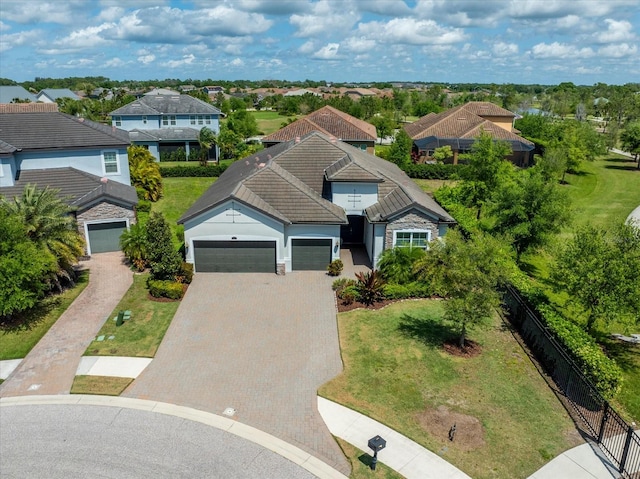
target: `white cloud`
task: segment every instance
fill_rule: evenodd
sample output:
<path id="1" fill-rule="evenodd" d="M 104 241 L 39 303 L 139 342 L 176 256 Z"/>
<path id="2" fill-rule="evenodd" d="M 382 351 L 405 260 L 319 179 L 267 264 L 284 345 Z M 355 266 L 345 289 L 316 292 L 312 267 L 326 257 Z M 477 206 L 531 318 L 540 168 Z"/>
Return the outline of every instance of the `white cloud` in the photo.
<path id="1" fill-rule="evenodd" d="M 573 45 L 556 42 L 550 43 L 552 44 L 540 43 L 534 46 L 531 51 L 534 57 L 540 59 L 560 59 L 573 58 L 571 59 L 580 58 L 589 58 L 594 56 L 594 52 L 590 47 L 579 48 Z"/>
<path id="2" fill-rule="evenodd" d="M 317 50 L 316 49 L 315 42 L 314 42 L 310 40 L 302 44 L 298 49 L 298 51 L 303 54 L 308 54 L 313 52 Z"/>
<path id="3" fill-rule="evenodd" d="M 627 43 L 623 43 L 621 44 L 613 44 L 602 47 L 598 50 L 598 54 L 603 57 L 610 58 L 620 58 L 633 56 L 637 55 L 638 51 L 638 47 L 635 45 L 631 45 Z"/>
<path id="4" fill-rule="evenodd" d="M 337 43 L 329 43 L 321 48 L 311 56 L 314 58 L 324 60 L 335 60 L 339 58 L 338 52 L 339 54 L 340 45 Z"/>
<path id="5" fill-rule="evenodd" d="M 95 62 L 94 60 L 86 58 L 80 58 L 78 59 L 74 59 L 70 60 L 65 64 L 60 66 L 63 68 L 69 69 L 82 68 L 86 68 L 92 66 Z"/>
<path id="6" fill-rule="evenodd" d="M 6 31 L 11 29 L 11 26 L 10 26 L 4 22 L 0 20 L 0 31 Z"/>
<path id="7" fill-rule="evenodd" d="M 67 48 L 76 50 L 90 48 L 104 45 L 110 43 L 100 35 L 103 31 L 110 30 L 115 25 L 105 23 L 98 26 L 84 28 L 84 29 L 74 31 L 65 38 L 53 42 L 58 48 Z"/>
<path id="8" fill-rule="evenodd" d="M 339 2 L 330 2 L 326 0 L 321 0 L 313 5 L 311 13 L 305 14 L 292 14 L 289 20 L 291 24 L 297 28 L 296 37 L 307 37 L 326 36 L 330 34 L 334 36 L 339 32 L 348 32 L 359 19 L 360 15 L 356 10 L 348 8 L 351 4 Z"/>
<path id="9" fill-rule="evenodd" d="M 31 30 L 27 31 L 19 32 L 11 34 L 4 34 L 0 36 L 0 52 L 4 52 L 19 46 L 31 44 L 42 37 L 43 32 L 39 30 Z"/>
<path id="10" fill-rule="evenodd" d="M 602 72 L 602 67 L 599 66 L 595 67 L 587 67 L 581 66 L 577 68 L 574 71 L 579 74 L 598 74 Z"/>
<path id="11" fill-rule="evenodd" d="M 82 16 L 86 8 L 84 0 L 67 0 L 63 2 L 55 1 L 30 0 L 28 3 L 23 0 L 2 0 L 1 5 L 2 15 L 5 20 L 23 24 L 42 24 L 47 23 L 68 24 L 72 24 L 78 21 L 78 17 Z"/>
<path id="12" fill-rule="evenodd" d="M 156 58 L 155 55 L 151 54 L 148 54 L 140 56 L 136 59 L 140 62 L 146 65 L 152 63 L 155 59 Z"/>
<path id="13" fill-rule="evenodd" d="M 174 68 L 181 67 L 183 66 L 192 64 L 196 57 L 193 54 L 183 55 L 182 59 L 178 60 L 171 60 L 164 63 L 164 65 L 170 68 Z"/>
<path id="14" fill-rule="evenodd" d="M 116 68 L 124 66 L 127 62 L 124 61 L 117 57 L 111 59 L 104 62 L 102 66 L 109 68 Z"/>
<path id="15" fill-rule="evenodd" d="M 239 58 L 236 58 L 230 62 L 230 65 L 236 67 L 240 67 L 245 65 L 243 64 L 245 64 L 243 60 Z"/>
<path id="16" fill-rule="evenodd" d="M 458 43 L 465 40 L 467 36 L 462 29 L 456 28 L 446 28 L 439 25 L 431 20 L 418 20 L 411 18 L 395 18 L 385 23 L 375 21 L 358 25 L 357 35 L 365 38 L 374 39 L 381 44 L 407 44 L 411 45 L 446 44 Z"/>
<path id="17" fill-rule="evenodd" d="M 635 38 L 635 35 L 632 24 L 626 20 L 618 21 L 611 19 L 605 19 L 605 23 L 607 24 L 607 30 L 600 32 L 595 36 L 600 43 L 609 43 L 631 41 Z"/>
<path id="18" fill-rule="evenodd" d="M 349 37 L 342 42 L 342 47 L 346 50 L 350 52 L 357 53 L 361 53 L 368 52 L 372 50 L 376 47 L 376 41 L 362 37 Z"/>
<path id="19" fill-rule="evenodd" d="M 492 50 L 493 54 L 499 57 L 505 57 L 517 55 L 519 50 L 518 45 L 513 43 L 498 42 L 492 46 Z"/>
<path id="20" fill-rule="evenodd" d="M 101 11 L 96 20 L 107 22 L 114 22 L 123 16 L 125 11 L 122 7 L 113 6 Z"/>

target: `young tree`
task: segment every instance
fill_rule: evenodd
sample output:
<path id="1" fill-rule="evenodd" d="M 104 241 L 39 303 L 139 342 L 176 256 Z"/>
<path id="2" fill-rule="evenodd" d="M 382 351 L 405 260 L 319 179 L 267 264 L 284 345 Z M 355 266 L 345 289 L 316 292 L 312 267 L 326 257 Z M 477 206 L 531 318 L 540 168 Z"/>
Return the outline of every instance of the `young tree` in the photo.
<path id="1" fill-rule="evenodd" d="M 170 228 L 163 215 L 154 211 L 146 224 L 146 233 L 147 253 L 153 279 L 162 280 L 175 280 L 181 270 L 182 260 L 179 253 L 172 244 Z"/>
<path id="2" fill-rule="evenodd" d="M 10 214 L 18 217 L 25 227 L 26 237 L 30 239 L 43 254 L 51 254 L 56 260 L 56 271 L 50 279 L 59 291 L 62 287 L 61 281 L 65 280 L 72 283 L 75 278 L 75 272 L 73 267 L 84 252 L 84 238 L 78 231 L 74 216 L 70 214 L 72 209 L 58 197 L 58 190 L 53 190 L 46 187 L 39 191 L 35 185 L 25 185 L 22 196 L 15 198 L 13 202 L 0 198 L 0 205 L 7 210 Z"/>
<path id="3" fill-rule="evenodd" d="M 396 164 L 401 168 L 409 164 L 411 159 L 411 153 L 413 142 L 407 133 L 401 127 L 396 134 L 394 140 L 389 149 L 388 160 Z"/>
<path id="4" fill-rule="evenodd" d="M 378 137 L 380 138 L 380 143 L 382 143 L 383 138 L 390 136 L 393 132 L 395 127 L 395 123 L 392 118 L 386 115 L 377 115 L 370 118 L 370 123 L 376 127 Z"/>
<path id="5" fill-rule="evenodd" d="M 477 218 L 480 218 L 483 205 L 503 182 L 508 181 L 514 170 L 513 164 L 506 159 L 512 152 L 509 143 L 494 140 L 489 133 L 482 131 L 473 143 L 470 153 L 461 156 L 469 162 L 459 173 L 465 184 L 461 186 L 467 193 L 467 205 L 477 208 Z"/>
<path id="6" fill-rule="evenodd" d="M 132 185 L 138 189 L 143 191 L 144 195 L 143 199 L 153 201 L 158 201 L 162 195 L 163 188 L 161 175 L 159 166 L 155 159 L 147 149 L 142 146 L 131 145 L 127 148 L 128 153 L 130 176 Z"/>
<path id="7" fill-rule="evenodd" d="M 607 323 L 616 320 L 635 318 L 636 324 L 640 324 L 640 242 L 640 230 L 630 225 L 619 225 L 612 230 L 587 225 L 578 229 L 573 238 L 560 252 L 556 260 L 552 275 L 558 290 L 568 292 L 571 302 L 586 318 L 586 329 L 591 330 L 598 320 Z"/>
<path id="8" fill-rule="evenodd" d="M 440 163 L 445 161 L 453 157 L 453 151 L 449 145 L 443 145 L 445 146 L 439 147 L 434 150 L 433 159 Z"/>
<path id="9" fill-rule="evenodd" d="M 635 159 L 637 163 L 637 168 L 640 168 L 640 122 L 637 121 L 632 123 L 627 126 L 621 134 L 620 137 L 623 149 L 631 154 L 635 155 Z"/>
<path id="10" fill-rule="evenodd" d="M 444 319 L 453 325 L 457 333 L 460 347 L 464 347 L 467 335 L 473 328 L 481 326 L 491 319 L 501 304 L 501 297 L 497 288 L 509 275 L 512 262 L 508 248 L 501 242 L 486 234 L 476 234 L 467 242 L 459 231 L 452 230 L 447 233 L 445 241 L 436 241 L 432 243 L 423 260 L 418 263 L 416 270 L 421 277 L 435 283 L 446 300 L 444 304 Z"/>
<path id="11" fill-rule="evenodd" d="M 494 233 L 502 234 L 510 240 L 516 252 L 516 259 L 519 263 L 522 253 L 545 244 L 554 234 L 559 233 L 562 227 L 570 218 L 568 207 L 568 197 L 557 185 L 554 181 L 548 181 L 538 166 L 518 172 L 513 181 L 506 182 L 499 187 L 490 204 L 490 210 L 495 219 L 492 229 Z"/>

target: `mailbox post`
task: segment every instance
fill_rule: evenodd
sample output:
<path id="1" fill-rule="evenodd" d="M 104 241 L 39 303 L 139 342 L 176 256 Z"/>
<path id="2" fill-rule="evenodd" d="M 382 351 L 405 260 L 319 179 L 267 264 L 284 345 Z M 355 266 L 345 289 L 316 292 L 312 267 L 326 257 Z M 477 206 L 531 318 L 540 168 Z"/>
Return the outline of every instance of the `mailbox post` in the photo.
<path id="1" fill-rule="evenodd" d="M 373 450 L 373 456 L 371 464 L 371 469 L 375 471 L 377 463 L 377 453 L 386 447 L 386 442 L 381 436 L 377 435 L 368 441 L 368 447 Z"/>

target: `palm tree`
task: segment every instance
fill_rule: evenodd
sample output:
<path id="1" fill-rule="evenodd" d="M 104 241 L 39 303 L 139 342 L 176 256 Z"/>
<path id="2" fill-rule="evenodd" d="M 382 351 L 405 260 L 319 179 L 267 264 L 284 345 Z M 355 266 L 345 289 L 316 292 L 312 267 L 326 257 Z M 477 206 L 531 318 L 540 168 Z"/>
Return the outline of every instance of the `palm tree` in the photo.
<path id="1" fill-rule="evenodd" d="M 142 146 L 137 146 L 133 145 L 128 148 L 128 154 L 131 182 L 133 186 L 144 191 L 143 199 L 153 201 L 158 201 L 162 195 L 163 188 L 161 175 L 159 166 L 149 151 Z"/>
<path id="2" fill-rule="evenodd" d="M 58 196 L 59 191 L 46 187 L 39 191 L 36 185 L 27 184 L 24 189 L 22 196 L 14 198 L 13 202 L 5 199 L 0 200 L 10 213 L 18 216 L 25 226 L 27 237 L 31 240 L 42 250 L 52 254 L 57 262 L 57 271 L 51 280 L 57 288 L 61 290 L 61 280 L 65 279 L 72 282 L 75 277 L 73 267 L 84 252 L 84 238 L 79 232 L 71 208 L 62 201 Z"/>
<path id="3" fill-rule="evenodd" d="M 203 127 L 200 131 L 199 135 L 198 140 L 200 151 L 200 164 L 205 167 L 209 158 L 209 151 L 216 145 L 217 141 L 217 137 L 216 133 L 207 127 Z"/>
<path id="4" fill-rule="evenodd" d="M 120 245 L 123 252 L 131 263 L 135 266 L 138 271 L 143 271 L 147 264 L 147 234 L 145 229 L 141 224 L 137 223 L 138 224 L 132 224 L 129 229 L 123 232 L 120 238 Z"/>

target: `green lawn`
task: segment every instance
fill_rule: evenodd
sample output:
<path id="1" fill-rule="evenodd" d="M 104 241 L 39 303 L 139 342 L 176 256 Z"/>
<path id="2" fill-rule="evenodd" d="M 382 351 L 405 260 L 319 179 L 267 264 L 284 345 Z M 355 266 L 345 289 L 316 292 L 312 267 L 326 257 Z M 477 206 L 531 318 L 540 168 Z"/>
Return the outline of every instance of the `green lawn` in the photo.
<path id="1" fill-rule="evenodd" d="M 80 375 L 75 377 L 70 392 L 72 394 L 85 394 L 104 395 L 119 396 L 133 380 L 132 378 L 128 378 L 101 376 L 96 376 Z"/>
<path id="2" fill-rule="evenodd" d="M 184 239 L 183 234 L 184 230 L 182 225 L 178 225 L 177 221 L 184 212 L 214 183 L 217 178 L 202 178 L 198 177 L 172 178 L 163 178 L 163 197 L 157 202 L 152 204 L 152 211 L 162 213 L 171 227 L 173 233 L 172 237 L 175 246 L 178 247 L 183 243 Z M 146 222 L 148 215 L 145 213 L 139 213 L 139 218 L 142 223 Z"/>
<path id="3" fill-rule="evenodd" d="M 350 462 L 352 467 L 352 472 L 349 479 L 401 479 L 405 476 L 403 476 L 379 461 L 375 471 L 370 468 L 372 456 L 370 452 L 365 452 L 355 447 L 349 443 L 339 438 L 336 439 L 344 454 Z"/>
<path id="4" fill-rule="evenodd" d="M 172 302 L 164 302 L 151 300 L 145 285 L 148 274 L 136 274 L 132 285 L 103 326 L 97 336 L 105 336 L 103 341 L 94 340 L 85 351 L 85 355 L 90 356 L 97 355 L 109 356 L 154 357 L 162 339 L 180 303 L 178 301 Z M 119 327 L 113 319 L 119 310 L 128 310 L 132 311 L 131 318 Z M 109 340 L 110 335 L 115 337 Z"/>
<path id="5" fill-rule="evenodd" d="M 278 130 L 282 127 L 282 123 L 287 122 L 288 118 L 293 118 L 297 119 L 301 117 L 301 115 L 284 116 L 275 111 L 266 111 L 262 110 L 260 111 L 252 111 L 250 112 L 256 119 L 259 131 L 264 135 L 268 135 Z"/>
<path id="6" fill-rule="evenodd" d="M 0 360 L 15 359 L 24 358 L 29 352 L 46 333 L 75 299 L 88 285 L 89 274 L 86 270 L 81 272 L 74 288 L 65 291 L 61 294 L 46 298 L 36 313 L 33 314 L 37 317 L 31 323 L 29 329 L 12 329 L 4 327 L 0 328 Z"/>
<path id="7" fill-rule="evenodd" d="M 497 317 L 489 330 L 473 332 L 470 337 L 482 345 L 482 354 L 472 358 L 453 357 L 440 346 L 452 333 L 441 324 L 442 301 L 421 300 L 397 303 L 378 311 L 359 310 L 337 315 L 344 373 L 320 388 L 321 395 L 366 414 L 405 434 L 458 467 L 474 478 L 526 478 L 552 458 L 579 443 L 573 422 L 525 353 L 502 322 Z M 455 442 L 448 441 L 447 434 L 454 421 L 458 421 Z M 450 413 L 466 416 L 438 416 L 438 407 L 446 407 Z M 465 421 L 476 422 L 481 433 L 475 435 Z"/>

